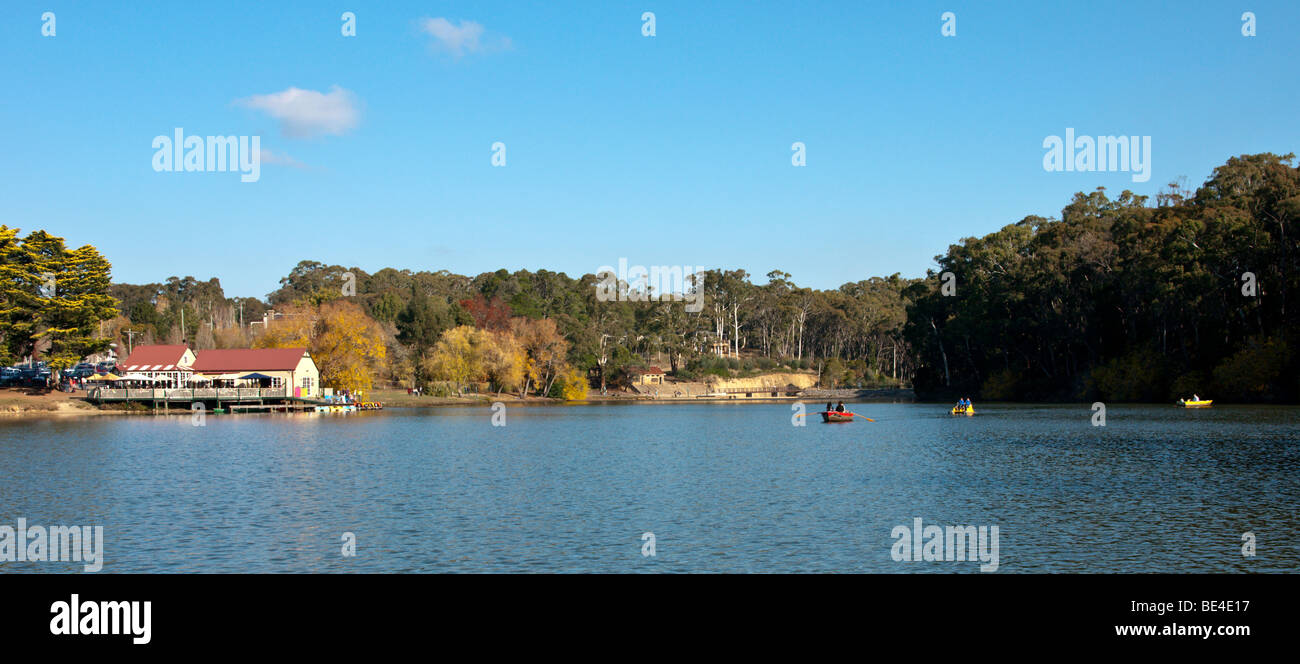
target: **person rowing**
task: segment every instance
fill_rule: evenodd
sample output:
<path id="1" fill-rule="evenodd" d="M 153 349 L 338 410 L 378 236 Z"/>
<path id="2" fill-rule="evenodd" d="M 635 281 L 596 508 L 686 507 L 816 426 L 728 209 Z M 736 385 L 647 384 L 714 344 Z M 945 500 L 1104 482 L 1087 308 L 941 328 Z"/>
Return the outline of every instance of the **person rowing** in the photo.
<path id="1" fill-rule="evenodd" d="M 840 401 L 837 406 L 836 405 L 835 411 L 841 413 L 845 412 L 845 407 L 842 401 Z"/>

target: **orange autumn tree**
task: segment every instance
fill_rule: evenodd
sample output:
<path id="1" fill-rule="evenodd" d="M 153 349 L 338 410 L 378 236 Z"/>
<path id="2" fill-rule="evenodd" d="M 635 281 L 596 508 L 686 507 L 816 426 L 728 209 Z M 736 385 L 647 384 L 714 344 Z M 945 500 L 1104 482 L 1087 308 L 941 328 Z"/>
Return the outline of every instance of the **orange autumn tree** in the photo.
<path id="1" fill-rule="evenodd" d="M 373 383 L 373 376 L 382 369 L 387 353 L 383 332 L 378 323 L 367 315 L 359 304 L 344 300 L 336 300 L 320 305 L 320 317 L 315 326 L 316 334 L 310 347 L 325 384 L 352 391 L 369 390 Z"/>
<path id="2" fill-rule="evenodd" d="M 314 326 L 318 315 L 314 308 L 302 306 L 289 306 L 280 311 L 278 317 L 269 321 L 265 330 L 258 333 L 253 344 L 253 348 L 274 348 L 311 347 Z"/>
<path id="3" fill-rule="evenodd" d="M 511 333 L 524 349 L 527 357 L 526 372 L 521 397 L 526 395 L 531 385 L 535 385 L 542 397 L 548 395 L 552 385 L 566 365 L 565 360 L 569 344 L 558 331 L 555 321 L 551 319 L 535 320 L 521 317 L 511 318 Z"/>
<path id="4" fill-rule="evenodd" d="M 258 337 L 253 346 L 261 348 L 284 347 L 307 347 L 320 372 L 322 385 L 355 392 L 371 389 L 374 375 L 381 370 L 387 354 L 382 328 L 357 304 L 346 300 L 334 300 L 323 304 L 316 308 L 299 306 L 287 308 L 285 317 L 272 321 L 267 330 Z"/>

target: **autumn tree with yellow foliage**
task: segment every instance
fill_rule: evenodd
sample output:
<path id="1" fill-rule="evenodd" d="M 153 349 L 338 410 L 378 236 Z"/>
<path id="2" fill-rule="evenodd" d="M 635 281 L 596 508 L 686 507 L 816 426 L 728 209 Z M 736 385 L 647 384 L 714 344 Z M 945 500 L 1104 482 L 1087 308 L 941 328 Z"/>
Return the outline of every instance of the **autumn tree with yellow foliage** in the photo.
<path id="1" fill-rule="evenodd" d="M 387 353 L 383 331 L 377 322 L 370 318 L 358 304 L 344 300 L 333 300 L 314 308 L 300 305 L 288 308 L 282 317 L 271 322 L 267 330 L 255 339 L 254 347 L 265 348 L 304 347 L 308 349 L 320 372 L 322 385 L 354 392 L 368 390 L 372 387 L 375 374 L 382 370 Z"/>
<path id="2" fill-rule="evenodd" d="M 579 370 L 566 364 L 560 375 L 558 383 L 561 390 L 561 396 L 567 401 L 581 401 L 587 398 L 589 386 L 589 381 Z"/>
<path id="3" fill-rule="evenodd" d="M 461 325 L 445 331 L 428 354 L 422 361 L 426 374 L 455 384 L 458 394 L 464 385 L 483 376 L 483 351 L 484 333 L 470 326 Z"/>
<path id="4" fill-rule="evenodd" d="M 484 372 L 488 381 L 495 387 L 498 397 L 504 391 L 514 392 L 522 387 L 526 376 L 527 358 L 526 352 L 515 337 L 507 332 L 485 332 L 489 337 L 489 342 L 485 344 L 483 354 Z"/>
<path id="5" fill-rule="evenodd" d="M 383 368 L 387 352 L 382 331 L 378 323 L 369 317 L 360 306 L 350 301 L 336 300 L 322 305 L 311 350 L 324 384 L 351 391 L 369 390 L 373 383 L 373 376 Z"/>
<path id="6" fill-rule="evenodd" d="M 498 396 L 504 391 L 517 392 L 522 399 L 533 391 L 542 396 L 550 395 L 553 387 L 558 385 L 562 396 L 570 400 L 586 399 L 587 379 L 566 363 L 567 343 L 558 332 L 554 320 L 535 320 L 519 317 L 511 320 L 509 330 L 486 330 L 463 325 L 445 331 L 428 354 L 420 360 L 426 374 L 454 384 L 458 393 L 467 383 L 486 380 L 496 391 Z"/>

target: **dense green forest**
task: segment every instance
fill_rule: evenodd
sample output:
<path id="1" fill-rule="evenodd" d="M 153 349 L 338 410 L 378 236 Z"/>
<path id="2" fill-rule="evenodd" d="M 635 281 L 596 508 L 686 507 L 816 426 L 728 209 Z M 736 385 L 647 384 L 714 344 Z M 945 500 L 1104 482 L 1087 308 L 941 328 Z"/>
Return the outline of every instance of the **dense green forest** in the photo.
<path id="1" fill-rule="evenodd" d="M 498 270 L 473 276 L 386 268 L 375 272 L 303 260 L 266 299 L 225 297 L 218 279 L 172 278 L 163 283 L 111 286 L 123 314 L 110 328 L 120 341 L 189 343 L 198 348 L 248 345 L 249 326 L 296 307 L 315 307 L 344 297 L 356 303 L 384 329 L 388 351 L 382 380 L 415 385 L 429 380 L 419 360 L 457 325 L 506 330 L 512 317 L 552 320 L 566 342 L 567 363 L 587 374 L 594 389 L 621 382 L 628 367 L 658 363 L 682 379 L 784 368 L 817 370 L 825 386 L 913 384 L 921 396 L 1019 400 L 1169 401 L 1193 393 L 1240 401 L 1295 401 L 1299 395 L 1294 318 L 1300 307 L 1296 265 L 1300 252 L 1288 223 L 1300 217 L 1300 173 L 1290 155 L 1257 154 L 1229 159 L 1194 193 L 1172 184 L 1152 202 L 1127 190 L 1112 199 L 1103 189 L 1075 195 L 1057 220 L 1031 216 L 991 234 L 953 244 L 924 278 L 872 277 L 827 291 L 799 287 L 787 273 L 775 269 L 757 282 L 744 270 L 712 270 L 703 277 L 704 308 L 690 313 L 681 302 L 602 302 L 596 296 L 597 275 Z"/>
<path id="2" fill-rule="evenodd" d="M 1294 401 L 1298 396 L 1296 318 L 1300 310 L 1300 248 L 1289 221 L 1300 219 L 1300 170 L 1292 166 L 1293 155 L 1257 154 L 1229 159 L 1194 194 L 1172 185 L 1153 204 L 1127 191 L 1112 199 L 1102 190 L 1076 195 L 1057 220 L 1030 216 L 997 232 L 952 245 L 926 280 L 910 287 L 906 336 L 917 355 L 916 389 L 922 394 L 970 394 L 997 400 L 1102 400 L 1163 402 L 1197 393 L 1229 401 Z M 950 273 L 954 294 L 944 294 L 944 272 Z"/>

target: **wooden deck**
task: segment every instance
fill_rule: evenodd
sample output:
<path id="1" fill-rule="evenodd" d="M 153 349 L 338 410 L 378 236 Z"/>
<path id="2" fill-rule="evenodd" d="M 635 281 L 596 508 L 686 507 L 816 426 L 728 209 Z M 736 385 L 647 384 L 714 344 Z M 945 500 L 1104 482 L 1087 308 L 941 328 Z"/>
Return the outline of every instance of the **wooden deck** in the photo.
<path id="1" fill-rule="evenodd" d="M 87 395 L 88 399 L 97 403 L 139 401 L 173 403 L 205 402 L 209 401 L 238 403 L 243 402 L 260 402 L 271 399 L 282 400 L 290 398 L 285 387 L 279 388 L 144 388 L 136 389 L 92 388 Z"/>

